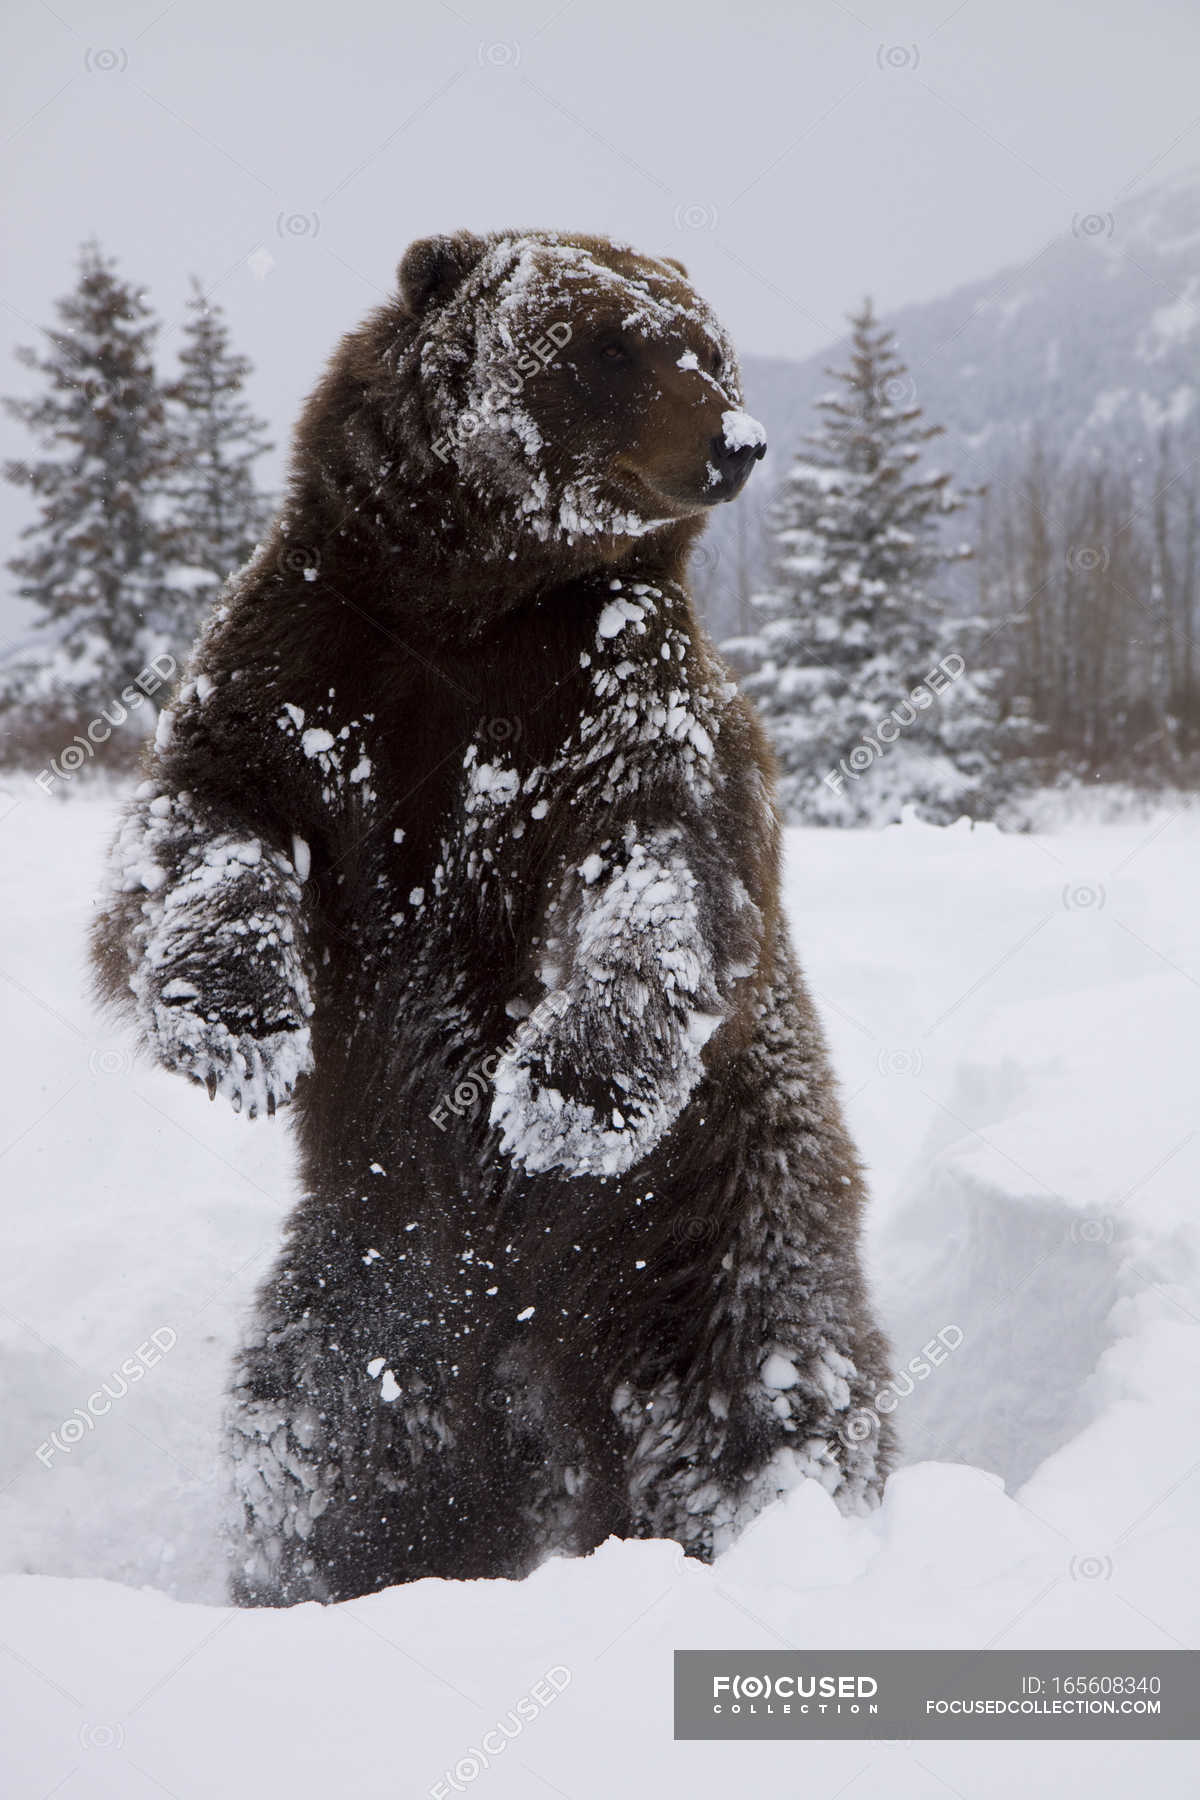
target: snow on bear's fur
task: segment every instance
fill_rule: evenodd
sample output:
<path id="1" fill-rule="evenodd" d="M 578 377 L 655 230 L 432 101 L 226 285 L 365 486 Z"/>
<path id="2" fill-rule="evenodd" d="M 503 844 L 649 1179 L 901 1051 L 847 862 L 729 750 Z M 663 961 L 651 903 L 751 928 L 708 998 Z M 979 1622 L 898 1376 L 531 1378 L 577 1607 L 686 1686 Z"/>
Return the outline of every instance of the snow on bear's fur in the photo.
<path id="1" fill-rule="evenodd" d="M 886 1378 L 886 1350 L 868 1311 L 857 1247 L 863 1185 L 780 910 L 772 768 L 759 727 L 697 624 L 685 584 L 687 556 L 710 505 L 735 496 L 763 449 L 763 430 L 743 412 L 733 350 L 680 267 L 598 238 L 529 232 L 421 240 L 404 255 L 397 295 L 343 341 L 299 421 L 287 502 L 269 537 L 212 614 L 123 824 L 94 951 L 102 992 L 128 1009 L 150 1054 L 256 1117 L 292 1102 L 305 1194 L 261 1292 L 234 1375 L 228 1432 L 237 1498 L 231 1537 L 234 1594 L 249 1604 L 341 1599 L 421 1576 L 519 1576 L 551 1551 L 584 1552 L 610 1535 L 668 1536 L 707 1558 L 761 1507 L 807 1475 L 855 1510 L 877 1495 L 890 1445 L 867 1404 Z"/>

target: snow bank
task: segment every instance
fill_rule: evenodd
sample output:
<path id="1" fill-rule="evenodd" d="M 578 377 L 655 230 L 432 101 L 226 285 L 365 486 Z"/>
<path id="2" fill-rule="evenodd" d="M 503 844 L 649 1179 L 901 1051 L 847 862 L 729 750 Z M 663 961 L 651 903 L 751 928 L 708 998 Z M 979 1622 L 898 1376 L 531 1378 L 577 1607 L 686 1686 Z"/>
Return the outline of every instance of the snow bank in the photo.
<path id="1" fill-rule="evenodd" d="M 12 1247 L 0 1271 L 0 1331 L 9 1363 L 0 1500 L 4 1672 L 0 1756 L 6 1794 L 114 1796 L 390 1796 L 478 1790 L 480 1796 L 721 1796 L 747 1788 L 880 1800 L 1055 1794 L 1084 1783 L 1096 1795 L 1191 1793 L 1196 1753 L 1189 1745 L 673 1745 L 670 1652 L 676 1647 L 1059 1646 L 1172 1647 L 1197 1641 L 1200 1481 L 1194 1401 L 1200 1364 L 1195 1045 L 1200 1013 L 1200 821 L 1195 814 L 1079 826 L 1043 838 L 907 825 L 880 833 L 790 832 L 788 903 L 877 1195 L 869 1253 L 900 1364 L 887 1406 L 910 1457 L 870 1520 L 844 1520 L 813 1483 L 767 1512 L 711 1570 L 688 1562 L 668 1543 L 610 1543 L 586 1561 L 549 1563 L 523 1584 L 426 1582 L 337 1608 L 235 1613 L 218 1605 L 216 1430 L 227 1362 L 251 1288 L 270 1258 L 293 1191 L 285 1123 L 248 1124 L 182 1083 L 139 1065 L 83 1000 L 82 939 L 114 810 L 109 799 L 53 801 L 31 791 L 3 819 L 4 1126 L 0 1142 Z M 491 1760 L 469 1760 L 511 1714 L 521 1729 Z"/>
<path id="2" fill-rule="evenodd" d="M 17 1659 L 7 1676 L 3 1752 L 13 1793 L 45 1794 L 69 1778 L 76 1793 L 121 1800 L 146 1794 L 377 1800 L 465 1791 L 524 1800 L 547 1791 L 582 1800 L 681 1793 L 716 1800 L 746 1790 L 833 1794 L 850 1782 L 877 1800 L 923 1800 L 946 1791 L 968 1795 L 1059 1794 L 1065 1782 L 1088 1781 L 1093 1794 L 1120 1796 L 1148 1777 L 1156 1795 L 1187 1794 L 1192 1746 L 880 1744 L 702 1745 L 671 1742 L 672 1651 L 676 1647 L 1030 1646 L 1050 1649 L 1081 1642 L 1154 1649 L 1162 1631 L 1131 1608 L 1117 1583 L 1070 1578 L 1063 1540 L 979 1471 L 926 1464 L 894 1476 L 883 1510 L 869 1522 L 846 1522 L 815 1483 L 806 1484 L 762 1518 L 714 1569 L 701 1568 L 668 1543 L 610 1543 L 584 1562 L 552 1561 L 522 1584 L 424 1582 L 335 1608 L 303 1606 L 289 1612 L 213 1610 L 102 1582 L 10 1577 L 0 1583 L 6 1638 Z M 1164 1602 L 1178 1582 L 1179 1542 L 1167 1537 L 1142 1542 L 1130 1576 L 1181 1632 L 1194 1624 L 1195 1600 Z"/>

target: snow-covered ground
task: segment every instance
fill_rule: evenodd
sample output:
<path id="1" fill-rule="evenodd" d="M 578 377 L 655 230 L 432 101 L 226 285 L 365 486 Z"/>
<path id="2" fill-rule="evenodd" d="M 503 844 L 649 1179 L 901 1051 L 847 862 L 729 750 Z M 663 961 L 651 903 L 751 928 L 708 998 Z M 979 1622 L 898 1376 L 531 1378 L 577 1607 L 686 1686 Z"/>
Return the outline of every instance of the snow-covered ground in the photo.
<path id="1" fill-rule="evenodd" d="M 238 1613 L 219 1605 L 216 1431 L 226 1366 L 250 1292 L 269 1262 L 292 1191 L 286 1126 L 246 1122 L 179 1081 L 131 1062 L 128 1044 L 90 1010 L 81 944 L 116 803 L 93 792 L 62 803 L 9 776 L 10 811 L 0 821 L 0 986 L 4 987 L 0 1151 L 7 1250 L 0 1268 L 0 1325 L 6 1368 L 0 1487 L 2 1698 L 0 1789 L 12 1798 L 352 1796 L 359 1800 L 478 1789 L 479 1800 L 775 1793 L 859 1800 L 1061 1794 L 1185 1796 L 1200 1780 L 1198 1747 L 1166 1744 L 673 1744 L 670 1653 L 675 1647 L 1176 1647 L 1200 1642 L 1200 1330 L 1200 812 L 1178 810 L 1024 837 L 908 824 L 878 833 L 792 832 L 787 889 L 798 946 L 828 1025 L 853 1127 L 873 1172 L 872 1271 L 901 1367 L 941 1332 L 940 1362 L 890 1394 L 907 1461 L 871 1520 L 846 1522 L 812 1483 L 770 1511 L 710 1570 L 686 1562 L 671 1544 L 609 1544 L 587 1561 L 549 1563 L 523 1584 L 426 1582 L 337 1608 Z M 522 1699 L 529 1722 L 489 1767 L 462 1761 Z M 125 1363 L 130 1391 L 97 1418 L 86 1402 Z"/>

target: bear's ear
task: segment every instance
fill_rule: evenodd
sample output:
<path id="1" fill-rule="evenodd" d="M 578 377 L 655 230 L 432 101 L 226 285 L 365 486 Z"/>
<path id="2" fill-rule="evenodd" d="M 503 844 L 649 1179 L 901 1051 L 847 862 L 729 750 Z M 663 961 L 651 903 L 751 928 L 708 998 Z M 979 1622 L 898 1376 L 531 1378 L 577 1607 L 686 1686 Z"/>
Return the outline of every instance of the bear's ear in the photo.
<path id="1" fill-rule="evenodd" d="M 430 306 L 446 300 L 480 259 L 486 247 L 483 239 L 468 231 L 460 231 L 452 235 L 440 235 L 419 239 L 409 246 L 400 263 L 398 273 L 401 295 L 410 312 L 418 316 Z"/>
<path id="2" fill-rule="evenodd" d="M 659 260 L 668 266 L 673 268 L 678 271 L 683 278 L 690 280 L 689 274 L 685 265 L 680 261 L 673 257 L 662 257 Z"/>

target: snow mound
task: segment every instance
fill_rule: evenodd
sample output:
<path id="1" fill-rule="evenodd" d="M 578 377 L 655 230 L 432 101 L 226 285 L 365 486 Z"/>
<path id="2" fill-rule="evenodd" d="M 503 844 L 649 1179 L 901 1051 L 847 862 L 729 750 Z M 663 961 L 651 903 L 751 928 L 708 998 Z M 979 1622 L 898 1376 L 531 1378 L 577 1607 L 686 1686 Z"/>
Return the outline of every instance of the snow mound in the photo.
<path id="1" fill-rule="evenodd" d="M 0 1336 L 9 1365 L 0 1475 L 3 1637 L 10 1651 L 0 1695 L 0 1789 L 12 1794 L 87 1796 L 434 1796 L 478 1789 L 480 1796 L 666 1794 L 721 1800 L 746 1786 L 746 1747 L 671 1742 L 671 1652 L 675 1647 L 1173 1647 L 1195 1643 L 1199 1624 L 1200 1470 L 1194 1399 L 1200 1374 L 1200 1123 L 1194 1080 L 1200 949 L 1200 814 L 1083 825 L 1045 837 L 906 823 L 881 832 L 789 832 L 786 899 L 875 1190 L 870 1264 L 897 1350 L 896 1379 L 875 1404 L 893 1412 L 906 1457 L 873 1516 L 844 1519 L 817 1483 L 802 1482 L 707 1569 L 666 1543 L 609 1543 L 589 1559 L 550 1562 L 523 1583 L 423 1582 L 340 1607 L 234 1612 L 220 1604 L 218 1425 L 227 1370 L 253 1286 L 268 1265 L 296 1188 L 285 1121 L 249 1123 L 182 1082 L 132 1061 L 127 1043 L 86 1007 L 81 953 L 116 803 L 94 795 L 59 803 L 13 780 L 0 882 L 6 924 L 3 1158 L 11 1251 L 0 1268 Z M 1084 1789 L 1103 1800 L 1143 1789 L 1171 1800 L 1195 1791 L 1194 1745 L 1146 1744 L 784 1744 L 753 1750 L 755 1790 L 921 1800 L 949 1790 L 976 1800 Z"/>
<path id="2" fill-rule="evenodd" d="M 952 1647 L 973 1644 L 1054 1649 L 1073 1642 L 1153 1649 L 1163 1634 L 1124 1603 L 1120 1586 L 1072 1570 L 1070 1545 L 981 1471 L 925 1463 L 894 1476 L 882 1508 L 871 1520 L 845 1520 L 816 1483 L 805 1483 L 776 1505 L 711 1570 L 686 1559 L 674 1544 L 610 1542 L 584 1561 L 550 1561 L 523 1583 L 426 1581 L 342 1606 L 248 1611 L 193 1606 L 107 1583 L 10 1577 L 0 1582 L 7 1641 L 15 1655 L 6 1682 L 2 1761 L 14 1792 L 44 1794 L 79 1770 L 76 1792 L 118 1800 L 162 1791 L 250 1800 L 277 1794 L 305 1800 L 346 1793 L 360 1800 L 460 1793 L 486 1774 L 480 1793 L 523 1800 L 545 1790 L 585 1800 L 684 1792 L 698 1800 L 724 1800 L 745 1781 L 745 1747 L 671 1743 L 672 1649 L 676 1647 Z M 862 1773 L 861 1792 L 882 1800 L 925 1800 L 951 1782 L 974 1796 L 1059 1792 L 1066 1772 L 1094 1772 L 1093 1793 L 1119 1795 L 1154 1773 L 1160 1795 L 1187 1792 L 1188 1744 L 989 1746 L 986 1762 L 975 1746 L 812 1743 L 754 1746 L 755 1789 L 792 1792 L 801 1766 L 805 1792 L 830 1793 Z M 1127 1552 L 1133 1581 L 1156 1589 L 1160 1609 L 1180 1634 L 1195 1629 L 1197 1602 L 1177 1589 L 1178 1540 L 1149 1533 Z"/>
<path id="3" fill-rule="evenodd" d="M 965 1341 L 936 1380 L 916 1388 L 903 1416 L 909 1453 L 952 1457 L 995 1470 L 1015 1487 L 1085 1428 L 1132 1397 L 1148 1398 L 1144 1365 L 1151 1341 L 1174 1368 L 1195 1367 L 1200 1348 L 1200 1278 L 1184 1246 L 1195 1230 L 1195 1197 L 1200 1188 L 1200 1130 L 1194 1125 L 1196 991 L 1167 973 L 1094 991 L 1018 1003 L 998 1010 L 962 1061 L 921 1175 L 891 1220 L 882 1255 L 893 1262 L 898 1301 L 891 1323 L 900 1356 L 927 1336 L 931 1311 L 961 1328 Z M 1142 1447 L 1142 1456 L 1180 1474 L 1188 1445 L 1173 1432 Z M 1129 1020 L 1153 1020 L 1155 1027 L 1129 1042 Z"/>

